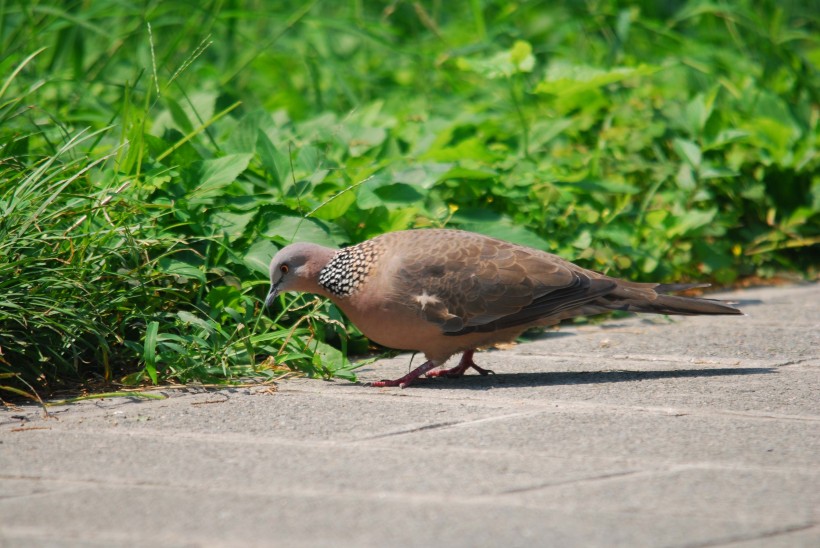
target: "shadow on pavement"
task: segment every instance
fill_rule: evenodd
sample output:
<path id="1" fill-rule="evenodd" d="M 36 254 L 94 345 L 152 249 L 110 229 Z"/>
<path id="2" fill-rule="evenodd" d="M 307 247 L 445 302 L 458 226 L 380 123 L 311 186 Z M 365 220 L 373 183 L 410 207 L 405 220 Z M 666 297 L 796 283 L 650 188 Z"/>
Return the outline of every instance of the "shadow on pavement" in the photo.
<path id="1" fill-rule="evenodd" d="M 422 378 L 413 383 L 412 388 L 435 388 L 450 389 L 458 387 L 468 389 L 509 388 L 552 385 L 557 386 L 658 380 L 660 379 L 753 375 L 775 373 L 777 368 L 758 368 L 685 369 L 650 371 L 626 371 L 622 370 L 610 371 L 571 372 L 504 373 L 484 376 L 468 374 L 458 379 L 436 378 Z"/>

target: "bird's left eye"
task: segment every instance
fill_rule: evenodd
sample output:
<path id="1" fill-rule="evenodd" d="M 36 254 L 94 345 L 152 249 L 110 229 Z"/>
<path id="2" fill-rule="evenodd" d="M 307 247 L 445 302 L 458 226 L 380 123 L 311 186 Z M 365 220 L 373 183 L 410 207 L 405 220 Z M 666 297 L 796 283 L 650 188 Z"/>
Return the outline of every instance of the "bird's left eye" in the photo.
<path id="1" fill-rule="evenodd" d="M 279 269 L 282 274 L 286 274 L 288 273 L 289 269 L 288 265 L 284 264 L 283 264 L 281 265 L 280 265 Z"/>

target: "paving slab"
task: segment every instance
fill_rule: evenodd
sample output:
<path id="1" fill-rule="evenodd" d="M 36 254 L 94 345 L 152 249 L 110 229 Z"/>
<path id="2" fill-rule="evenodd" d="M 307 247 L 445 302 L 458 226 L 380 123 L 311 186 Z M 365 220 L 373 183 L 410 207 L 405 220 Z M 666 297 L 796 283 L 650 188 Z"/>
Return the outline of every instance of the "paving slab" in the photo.
<path id="1" fill-rule="evenodd" d="M 478 353 L 477 362 L 497 374 L 456 379 L 423 379 L 407 389 L 368 387 L 364 382 L 403 375 L 411 366 L 409 353 L 362 368 L 359 383 L 298 379 L 283 381 L 273 393 L 261 389 L 165 390 L 167 400 L 109 399 L 51 408 L 51 418 L 30 406 L 0 411 L 0 546 L 572 546 L 775 547 L 820 546 L 820 285 L 752 289 L 719 295 L 740 302 L 746 317 L 614 318 L 602 324 L 566 326 L 506 349 Z"/>

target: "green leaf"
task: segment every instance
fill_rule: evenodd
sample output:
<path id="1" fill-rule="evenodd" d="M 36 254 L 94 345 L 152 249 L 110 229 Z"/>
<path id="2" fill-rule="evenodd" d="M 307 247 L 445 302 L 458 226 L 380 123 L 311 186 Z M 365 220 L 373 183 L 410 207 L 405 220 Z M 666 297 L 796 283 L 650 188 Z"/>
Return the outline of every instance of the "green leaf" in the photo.
<path id="1" fill-rule="evenodd" d="M 527 228 L 517 225 L 513 225 L 509 218 L 487 209 L 473 208 L 463 208 L 458 210 L 453 214 L 452 221 L 464 229 L 480 233 L 489 236 L 540 249 L 548 250 L 550 246 L 545 240 Z"/>
<path id="2" fill-rule="evenodd" d="M 360 186 L 356 191 L 356 204 L 360 209 L 367 210 L 375 208 L 384 205 L 384 204 L 380 197 L 375 193 L 373 189 L 369 187 L 365 184 Z"/>
<path id="3" fill-rule="evenodd" d="M 256 211 L 248 211 L 239 213 L 221 210 L 214 213 L 208 218 L 213 227 L 225 232 L 232 241 L 237 239 L 242 236 L 245 229 L 249 223 L 256 215 Z"/>
<path id="4" fill-rule="evenodd" d="M 176 314 L 179 320 L 186 324 L 196 325 L 201 328 L 206 332 L 210 334 L 216 332 L 216 330 L 212 324 L 196 315 L 186 311 L 180 311 Z M 179 338 L 176 340 L 185 340 Z"/>
<path id="5" fill-rule="evenodd" d="M 180 260 L 167 257 L 163 257 L 158 261 L 158 265 L 161 271 L 165 273 L 184 278 L 192 278 L 204 283 L 206 279 L 203 271 L 199 267 Z"/>
<path id="6" fill-rule="evenodd" d="M 347 144 L 349 148 L 350 156 L 355 158 L 363 155 L 369 150 L 382 144 L 385 140 L 387 136 L 387 132 L 384 128 L 378 127 L 356 127 L 349 133 Z"/>
<path id="7" fill-rule="evenodd" d="M 230 138 L 225 149 L 226 152 L 235 153 L 254 153 L 256 150 L 256 145 L 258 141 L 258 137 L 260 121 L 266 116 L 265 111 L 257 110 L 246 114 L 233 129 L 230 135 Z"/>
<path id="8" fill-rule="evenodd" d="M 698 172 L 699 178 L 703 180 L 707 179 L 720 178 L 737 177 L 739 174 L 735 171 L 726 167 L 714 166 L 705 163 Z"/>
<path id="9" fill-rule="evenodd" d="M 221 193 L 224 188 L 236 180 L 241 173 L 245 171 L 252 157 L 249 153 L 227 155 L 217 159 L 202 161 L 200 175 L 200 182 L 190 194 L 190 203 L 195 204 L 208 202 Z"/>
<path id="10" fill-rule="evenodd" d="M 596 238 L 600 240 L 607 240 L 617 245 L 618 246 L 626 248 L 630 246 L 635 234 L 634 228 L 631 226 L 624 226 L 610 223 L 595 231 Z"/>
<path id="11" fill-rule="evenodd" d="M 151 379 L 152 383 L 156 385 L 158 381 L 156 362 L 156 358 L 157 336 L 160 324 L 156 321 L 152 321 L 147 326 L 143 349 L 143 358 L 145 365 L 145 370 Z"/>
<path id="12" fill-rule="evenodd" d="M 700 167 L 702 159 L 702 154 L 699 146 L 695 143 L 691 141 L 678 138 L 673 139 L 673 146 L 678 156 L 687 162 L 692 169 L 696 170 Z"/>
<path id="13" fill-rule="evenodd" d="M 169 110 L 169 111 L 174 122 L 180 130 L 185 134 L 193 133 L 194 128 L 185 112 L 177 102 L 168 96 L 164 97 L 164 101 Z"/>
<path id="14" fill-rule="evenodd" d="M 718 149 L 722 148 L 729 144 L 746 140 L 750 132 L 734 129 L 726 129 L 721 131 L 712 139 L 707 141 L 703 148 L 704 151 Z"/>
<path id="15" fill-rule="evenodd" d="M 287 155 L 278 150 L 265 132 L 260 129 L 257 134 L 257 151 L 262 164 L 265 169 L 272 174 L 275 180 L 280 186 L 286 181 L 290 171 L 289 159 Z"/>
<path id="16" fill-rule="evenodd" d="M 296 159 L 296 166 L 304 173 L 311 174 L 318 170 L 321 166 L 321 156 L 318 148 L 311 146 L 305 146 L 299 150 Z"/>
<path id="17" fill-rule="evenodd" d="M 632 78 L 648 75 L 657 72 L 661 68 L 642 64 L 637 67 L 619 67 L 607 70 L 583 65 L 575 65 L 562 61 L 552 63 L 548 69 L 545 79 L 539 83 L 535 90 L 536 93 L 549 94 L 559 96 L 578 94 Z"/>
<path id="18" fill-rule="evenodd" d="M 182 145 L 177 147 L 171 154 L 163 159 L 162 163 L 167 166 L 173 166 L 179 168 L 187 168 L 195 165 L 202 160 L 201 154 L 192 146 L 190 142 L 187 142 Z M 184 137 L 175 130 L 168 132 L 169 141 L 149 134 L 142 135 L 142 139 L 144 143 L 148 148 L 151 157 L 158 157 L 175 146 L 174 143 Z"/>
<path id="19" fill-rule="evenodd" d="M 250 246 L 244 256 L 243 261 L 246 266 L 252 271 L 260 273 L 267 276 L 270 263 L 277 250 L 276 246 L 268 240 L 258 240 Z"/>
<path id="20" fill-rule="evenodd" d="M 714 219 L 717 212 L 717 208 L 712 208 L 707 210 L 699 210 L 693 209 L 687 210 L 676 216 L 675 223 L 668 231 L 667 236 L 671 238 L 676 237 L 695 232 L 711 223 Z"/>
<path id="21" fill-rule="evenodd" d="M 442 177 L 442 179 L 456 179 L 479 180 L 492 179 L 499 175 L 497 171 L 489 169 L 473 169 L 457 166 L 456 166 L 446 172 Z"/>
<path id="22" fill-rule="evenodd" d="M 687 124 L 691 136 L 696 137 L 700 136 L 704 131 L 707 122 L 713 111 L 718 92 L 720 88 L 715 85 L 711 91 L 705 94 L 702 93 L 697 95 L 687 104 L 685 109 Z"/>
<path id="23" fill-rule="evenodd" d="M 270 221 L 268 225 L 262 232 L 264 236 L 277 239 L 285 245 L 296 242 L 310 242 L 331 247 L 336 247 L 336 244 L 327 227 L 322 223 L 316 219 L 291 216 L 281 216 L 274 220 Z"/>
<path id="24" fill-rule="evenodd" d="M 242 304 L 242 293 L 235 287 L 226 285 L 211 288 L 206 295 L 205 300 L 212 308 L 217 310 L 229 308 L 240 310 L 244 308 Z"/>
<path id="25" fill-rule="evenodd" d="M 517 73 L 531 72 L 535 64 L 535 58 L 532 54 L 532 46 L 527 42 L 519 40 L 515 42 L 512 48 L 508 51 L 500 52 L 490 58 L 469 58 L 461 57 L 457 59 L 457 66 L 462 70 L 475 72 L 489 79 L 507 78 Z"/>
<path id="26" fill-rule="evenodd" d="M 649 274 L 653 272 L 657 269 L 659 265 L 659 260 L 655 257 L 650 256 L 645 258 L 641 263 L 641 269 L 644 273 Z"/>
<path id="27" fill-rule="evenodd" d="M 501 222 L 505 218 L 500 214 L 492 210 L 484 208 L 466 207 L 458 209 L 453 215 L 452 219 L 455 223 L 462 224 L 477 224 L 479 223 L 494 224 Z"/>
<path id="28" fill-rule="evenodd" d="M 333 220 L 343 216 L 356 201 L 356 194 L 354 190 L 350 188 L 346 188 L 336 193 L 330 197 L 319 207 L 312 212 L 312 215 L 324 220 Z"/>
<path id="29" fill-rule="evenodd" d="M 451 165 L 456 162 L 462 162 L 466 160 L 474 160 L 480 162 L 493 163 L 499 155 L 497 153 L 489 149 L 485 140 L 477 136 L 466 138 L 451 146 L 444 146 L 440 148 L 432 148 L 423 156 L 427 159 L 436 160 L 442 163 L 448 163 Z"/>
<path id="30" fill-rule="evenodd" d="M 656 229 L 664 228 L 665 221 L 669 215 L 669 212 L 666 210 L 654 210 L 647 213 L 644 218 L 647 225 Z"/>
<path id="31" fill-rule="evenodd" d="M 445 173 L 449 173 L 453 165 L 452 163 L 438 162 L 420 162 L 406 169 L 399 170 L 393 173 L 392 182 L 399 183 L 404 183 L 416 186 L 426 190 L 434 186 L 442 177 Z"/>
<path id="32" fill-rule="evenodd" d="M 578 193 L 585 193 L 596 192 L 620 194 L 635 194 L 641 191 L 637 186 L 622 181 L 610 180 L 582 180 L 575 182 L 556 181 L 554 184 L 563 190 Z"/>
<path id="33" fill-rule="evenodd" d="M 496 238 L 509 241 L 538 249 L 547 250 L 551 249 L 548 242 L 530 230 L 524 227 L 510 224 L 496 224 L 494 225 L 474 225 L 470 226 L 470 230 Z"/>
<path id="34" fill-rule="evenodd" d="M 332 371 L 343 366 L 345 359 L 341 352 L 337 349 L 325 343 L 318 341 L 314 342 L 314 350 L 321 359 L 321 365 L 322 365 Z"/>
<path id="35" fill-rule="evenodd" d="M 532 53 L 532 47 L 530 43 L 522 40 L 516 40 L 509 52 L 510 61 L 517 70 L 519 72 L 531 72 L 534 67 L 535 59 Z"/>
<path id="36" fill-rule="evenodd" d="M 592 242 L 592 238 L 591 234 L 589 230 L 584 230 L 580 232 L 577 238 L 573 241 L 571 245 L 579 249 L 585 249 L 589 248 Z"/>
<path id="37" fill-rule="evenodd" d="M 377 196 L 381 199 L 383 203 L 396 205 L 411 204 L 421 201 L 424 197 L 417 189 L 410 185 L 398 183 L 397 184 L 382 186 L 374 191 Z"/>
<path id="38" fill-rule="evenodd" d="M 678 170 L 675 180 L 679 188 L 687 191 L 691 191 L 695 189 L 697 185 L 694 170 L 686 163 L 681 163 Z"/>

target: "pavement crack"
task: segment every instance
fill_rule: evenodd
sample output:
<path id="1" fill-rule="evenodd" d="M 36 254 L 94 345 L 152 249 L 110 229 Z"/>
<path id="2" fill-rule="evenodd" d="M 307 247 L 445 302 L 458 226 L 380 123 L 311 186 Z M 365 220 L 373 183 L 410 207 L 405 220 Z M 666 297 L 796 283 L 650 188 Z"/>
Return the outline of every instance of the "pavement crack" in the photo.
<path id="1" fill-rule="evenodd" d="M 776 364 L 776 367 L 780 368 L 787 367 L 803 365 L 803 364 L 817 362 L 820 358 L 816 357 L 809 357 L 807 358 L 790 360 L 782 363 Z"/>
<path id="2" fill-rule="evenodd" d="M 469 420 L 441 422 L 415 427 L 359 438 L 354 441 L 367 441 L 381 439 L 408 434 L 416 433 L 429 430 L 435 430 L 453 427 L 471 427 L 475 425 L 491 422 L 541 414 L 541 409 L 533 411 L 525 412 L 511 413 Z"/>
<path id="3" fill-rule="evenodd" d="M 810 530 L 818 526 L 816 523 L 809 523 L 784 527 L 776 530 L 764 532 L 760 534 L 746 535 L 739 535 L 723 539 L 694 544 L 686 544 L 684 548 L 714 548 L 731 545 L 740 542 L 765 540 L 802 531 Z"/>
<path id="4" fill-rule="evenodd" d="M 458 420 L 457 421 L 444 422 L 429 424 L 411 428 L 384 433 L 366 437 L 360 438 L 354 441 L 367 441 L 386 438 L 396 436 L 443 428 L 459 424 Z"/>
<path id="5" fill-rule="evenodd" d="M 540 401 L 497 397 L 491 401 L 496 407 L 514 405 L 519 407 L 526 406 L 531 410 L 520 415 L 537 414 L 543 412 L 563 412 L 569 410 L 626 412 L 636 412 L 647 413 L 664 416 L 684 416 L 705 417 L 724 416 L 748 420 L 814 422 L 820 422 L 820 415 L 799 415 L 783 413 L 759 411 L 745 411 L 719 408 L 669 407 L 654 405 L 641 405 L 613 403 L 609 401 L 553 400 L 538 402 Z M 436 395 L 428 398 L 438 403 L 454 401 L 460 403 L 467 401 L 471 403 L 481 402 L 478 398 L 448 395 Z M 466 421 L 463 425 L 486 420 L 495 420 L 515 415 L 502 415 L 476 421 Z"/>
<path id="6" fill-rule="evenodd" d="M 524 487 L 505 490 L 497 493 L 499 495 L 511 495 L 537 491 L 550 488 L 568 485 L 576 485 L 588 483 L 593 483 L 618 478 L 618 479 L 631 476 L 649 475 L 653 475 L 659 472 L 665 472 L 666 470 L 630 470 L 626 471 L 616 472 L 597 476 L 580 478 L 556 482 L 546 482 L 541 484 Z"/>

